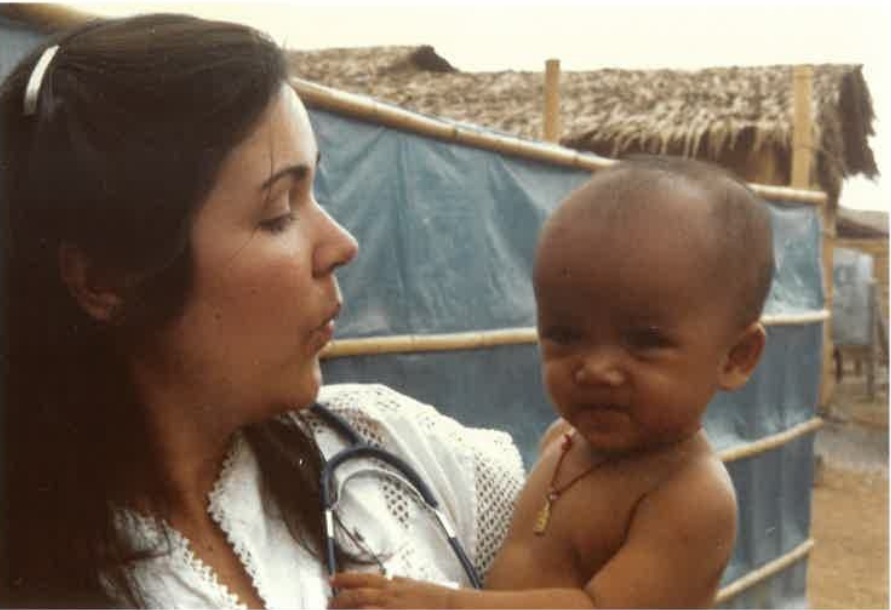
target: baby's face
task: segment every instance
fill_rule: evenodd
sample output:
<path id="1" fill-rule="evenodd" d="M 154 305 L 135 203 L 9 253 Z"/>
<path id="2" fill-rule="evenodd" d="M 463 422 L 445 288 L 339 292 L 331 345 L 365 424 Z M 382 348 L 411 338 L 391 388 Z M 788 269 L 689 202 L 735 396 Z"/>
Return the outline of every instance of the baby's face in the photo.
<path id="1" fill-rule="evenodd" d="M 673 205 L 653 214 L 648 213 L 646 222 L 628 222 L 621 230 L 569 214 L 557 215 L 543 235 L 536 258 L 535 283 L 544 383 L 560 414 L 574 426 L 597 450 L 620 453 L 640 450 L 679 440 L 695 432 L 710 398 L 720 386 L 722 367 L 735 337 L 729 314 L 731 309 L 715 288 L 710 273 L 707 224 Z"/>

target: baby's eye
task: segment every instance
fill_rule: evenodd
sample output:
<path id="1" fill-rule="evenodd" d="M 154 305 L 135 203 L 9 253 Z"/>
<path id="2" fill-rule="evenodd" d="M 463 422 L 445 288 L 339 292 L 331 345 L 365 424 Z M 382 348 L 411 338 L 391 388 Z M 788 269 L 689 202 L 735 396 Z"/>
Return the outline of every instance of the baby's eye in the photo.
<path id="1" fill-rule="evenodd" d="M 626 334 L 625 340 L 630 347 L 641 350 L 656 349 L 671 347 L 673 343 L 669 336 L 656 327 L 642 327 L 629 330 Z"/>
<path id="2" fill-rule="evenodd" d="M 581 336 L 576 330 L 566 327 L 552 327 L 546 329 L 542 334 L 542 339 L 558 344 L 563 345 L 569 344 L 577 340 Z"/>

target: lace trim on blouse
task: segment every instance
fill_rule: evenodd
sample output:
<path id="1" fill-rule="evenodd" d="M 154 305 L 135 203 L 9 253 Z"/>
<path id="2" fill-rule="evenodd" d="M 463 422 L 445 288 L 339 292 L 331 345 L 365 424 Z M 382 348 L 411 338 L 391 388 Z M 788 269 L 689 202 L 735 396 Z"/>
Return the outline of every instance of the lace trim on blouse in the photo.
<path id="1" fill-rule="evenodd" d="M 413 456 L 417 466 L 431 474 L 434 490 L 452 517 L 472 562 L 483 578 L 507 532 L 513 506 L 525 478 L 519 453 L 508 434 L 499 431 L 467 428 L 432 408 L 381 385 L 346 384 L 323 387 L 318 400 L 345 418 L 368 443 Z M 258 466 L 246 440 L 239 433 L 229 448 L 218 478 L 209 495 L 209 514 L 219 525 L 267 607 L 323 606 L 329 592 L 321 564 L 291 538 L 277 508 L 263 502 Z M 154 521 L 128 512 L 133 521 L 119 521 L 133 536 L 144 539 L 150 549 L 163 549 L 164 533 L 171 542 L 171 553 L 136 563 L 132 572 L 153 606 L 246 608 L 246 607 L 192 550 L 187 539 L 166 522 L 158 532 Z M 399 551 L 399 567 L 404 576 L 437 581 L 438 559 L 426 547 L 412 545 Z M 400 485 L 382 477 L 380 487 L 387 514 L 403 528 L 410 520 L 410 502 Z M 342 444 L 332 432 L 307 411 L 291 414 L 314 435 L 326 453 Z"/>

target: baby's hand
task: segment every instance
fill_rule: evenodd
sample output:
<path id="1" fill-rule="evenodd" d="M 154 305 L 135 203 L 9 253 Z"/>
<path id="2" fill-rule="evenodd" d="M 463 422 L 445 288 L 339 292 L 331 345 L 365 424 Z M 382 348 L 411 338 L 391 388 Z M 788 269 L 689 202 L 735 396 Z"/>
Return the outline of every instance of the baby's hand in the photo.
<path id="1" fill-rule="evenodd" d="M 379 574 L 343 572 L 335 575 L 331 580 L 331 586 L 340 592 L 330 600 L 328 607 L 332 609 L 360 608 L 450 608 L 451 588 L 399 577 L 389 578 Z"/>

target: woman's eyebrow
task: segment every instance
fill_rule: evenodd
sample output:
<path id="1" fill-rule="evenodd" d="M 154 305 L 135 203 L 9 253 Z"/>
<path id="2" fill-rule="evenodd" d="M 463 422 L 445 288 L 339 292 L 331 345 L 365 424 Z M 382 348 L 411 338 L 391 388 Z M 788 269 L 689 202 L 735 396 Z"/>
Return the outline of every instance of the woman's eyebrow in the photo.
<path id="1" fill-rule="evenodd" d="M 264 191 L 270 188 L 274 183 L 283 178 L 289 176 L 295 182 L 299 182 L 305 179 L 311 168 L 306 164 L 295 164 L 280 169 L 266 179 L 262 184 L 260 190 Z M 321 157 L 320 152 L 317 152 L 316 162 L 317 167 Z"/>

